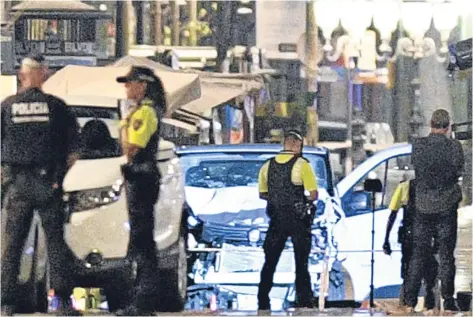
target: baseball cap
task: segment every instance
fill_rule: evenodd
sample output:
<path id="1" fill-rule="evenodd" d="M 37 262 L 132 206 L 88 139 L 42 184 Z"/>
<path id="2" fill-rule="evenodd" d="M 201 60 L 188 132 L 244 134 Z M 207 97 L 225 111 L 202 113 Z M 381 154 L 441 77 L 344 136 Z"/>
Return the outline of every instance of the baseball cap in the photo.
<path id="1" fill-rule="evenodd" d="M 127 75 L 119 77 L 116 79 L 118 83 L 123 83 L 135 81 L 152 83 L 157 81 L 156 77 L 152 69 L 145 67 L 143 67 L 133 66 Z"/>
<path id="2" fill-rule="evenodd" d="M 303 136 L 301 132 L 297 130 L 290 130 L 285 133 L 284 138 L 293 137 L 302 142 L 303 140 Z"/>
<path id="3" fill-rule="evenodd" d="M 32 68 L 38 68 L 47 66 L 45 58 L 40 54 L 31 54 L 26 57 L 22 59 L 21 66 Z"/>

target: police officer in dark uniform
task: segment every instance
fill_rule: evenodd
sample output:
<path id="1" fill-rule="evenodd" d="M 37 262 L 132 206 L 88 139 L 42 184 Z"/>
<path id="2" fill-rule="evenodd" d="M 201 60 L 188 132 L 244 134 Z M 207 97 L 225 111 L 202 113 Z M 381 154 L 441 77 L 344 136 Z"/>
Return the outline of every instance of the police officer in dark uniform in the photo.
<path id="1" fill-rule="evenodd" d="M 284 150 L 264 164 L 259 173 L 259 189 L 261 198 L 267 200 L 267 214 L 270 219 L 270 223 L 264 244 L 265 261 L 261 274 L 258 295 L 258 302 L 259 310 L 270 310 L 269 294 L 273 284 L 273 278 L 277 264 L 286 244 L 287 238 L 291 237 L 294 249 L 296 268 L 296 306 L 311 308 L 313 304 L 313 295 L 308 267 L 308 262 L 311 246 L 311 228 L 315 214 L 315 207 L 313 203 L 317 198 L 317 184 L 314 172 L 308 160 L 302 157 L 303 138 L 300 132 L 293 130 L 286 133 L 284 137 Z M 309 196 L 305 196 L 304 191 L 309 191 Z"/>
<path id="2" fill-rule="evenodd" d="M 1 153 L 2 177 L 8 185 L 5 192 L 2 222 L 6 222 L 5 230 L 2 230 L 2 262 L 1 283 L 2 287 L 1 300 L 3 314 L 10 315 L 14 313 L 17 298 L 24 295 L 18 293 L 17 283 L 23 247 L 31 226 L 34 210 L 38 211 L 46 234 L 51 284 L 61 301 L 59 315 L 77 315 L 78 313 L 71 308 L 69 300 L 74 285 L 71 279 L 71 267 L 75 259 L 64 241 L 64 232 L 65 214 L 62 208 L 62 183 L 67 171 L 78 158 L 77 150 L 79 129 L 76 119 L 62 100 L 44 93 L 41 88 L 46 78 L 47 69 L 42 56 L 31 56 L 22 61 L 19 77 L 21 84 L 20 92 L 4 100 L 1 105 L 1 129 L 2 149 Z"/>
<path id="3" fill-rule="evenodd" d="M 160 176 L 157 162 L 159 135 L 159 125 L 161 113 L 166 109 L 165 93 L 160 79 L 156 77 L 151 69 L 143 67 L 133 67 L 126 76 L 117 78 L 118 83 L 125 83 L 128 99 L 136 103 L 131 110 L 122 121 L 122 128 L 121 132 L 123 149 L 129 162 L 121 167 L 126 183 L 129 216 L 131 231 L 128 253 L 129 258 L 136 260 L 137 268 L 136 292 L 131 305 L 122 310 L 118 310 L 115 314 L 127 316 L 134 315 L 138 316 L 151 314 L 155 311 L 158 290 L 157 286 L 158 262 L 156 245 L 154 239 L 154 207 L 158 198 Z"/>
<path id="4" fill-rule="evenodd" d="M 397 217 L 398 210 L 402 208 L 403 212 L 403 217 L 402 224 L 399 228 L 398 233 L 398 241 L 401 245 L 402 260 L 401 261 L 401 276 L 404 280 L 400 294 L 400 306 L 405 305 L 404 299 L 405 295 L 405 286 L 408 275 L 409 264 L 412 259 L 414 244 L 412 233 L 415 213 L 415 180 L 405 180 L 399 184 L 394 193 L 389 206 L 391 213 L 388 219 L 385 241 L 383 245 L 384 254 L 391 255 L 392 252 L 389 238 L 392 228 Z M 423 277 L 425 284 L 426 294 L 424 300 L 424 309 L 428 312 L 435 309 L 436 303 L 435 291 L 438 272 L 438 263 L 434 256 L 434 252 L 429 253 L 428 264 L 423 272 Z M 432 241 L 432 248 L 436 248 L 436 244 Z"/>

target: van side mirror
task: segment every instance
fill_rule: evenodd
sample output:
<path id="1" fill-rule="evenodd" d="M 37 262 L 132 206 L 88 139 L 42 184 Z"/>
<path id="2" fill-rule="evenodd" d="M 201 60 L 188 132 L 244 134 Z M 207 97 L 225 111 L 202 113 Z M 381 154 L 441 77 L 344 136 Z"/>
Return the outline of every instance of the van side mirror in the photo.
<path id="1" fill-rule="evenodd" d="M 371 194 L 364 191 L 354 191 L 351 196 L 351 198 L 348 204 L 348 208 L 353 212 L 362 211 L 368 210 L 370 205 L 371 195 Z"/>

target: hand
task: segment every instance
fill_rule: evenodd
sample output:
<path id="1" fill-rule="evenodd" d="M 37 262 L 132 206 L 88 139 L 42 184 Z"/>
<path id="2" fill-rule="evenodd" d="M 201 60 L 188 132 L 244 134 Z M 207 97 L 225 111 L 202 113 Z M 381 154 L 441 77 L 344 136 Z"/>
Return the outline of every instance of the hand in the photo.
<path id="1" fill-rule="evenodd" d="M 67 160 L 67 164 L 68 168 L 71 168 L 76 162 L 80 157 L 79 153 L 72 153 L 68 156 Z"/>
<path id="2" fill-rule="evenodd" d="M 383 250 L 386 255 L 391 255 L 392 253 L 391 247 L 389 241 L 385 241 L 383 245 Z"/>

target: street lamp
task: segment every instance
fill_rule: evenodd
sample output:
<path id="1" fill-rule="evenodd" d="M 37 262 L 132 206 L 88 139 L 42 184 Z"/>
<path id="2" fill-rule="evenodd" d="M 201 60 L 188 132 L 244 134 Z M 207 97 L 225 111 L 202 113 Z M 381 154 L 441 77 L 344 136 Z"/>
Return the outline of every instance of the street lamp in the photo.
<path id="1" fill-rule="evenodd" d="M 316 2 L 317 9 L 315 11 L 316 20 L 317 24 L 322 30 L 325 40 L 324 51 L 329 52 L 333 50 L 331 43 L 331 35 L 333 31 L 337 26 L 340 17 L 337 8 L 337 3 L 332 0 L 320 0 Z"/>
<path id="2" fill-rule="evenodd" d="M 433 18 L 436 26 L 440 32 L 441 35 L 442 47 L 440 51 L 441 54 L 445 54 L 448 52 L 447 43 L 451 30 L 456 26 L 458 18 L 459 12 L 459 7 L 452 3 L 443 3 L 433 4 Z"/>
<path id="3" fill-rule="evenodd" d="M 414 58 L 421 58 L 425 55 L 423 54 L 424 34 L 428 29 L 432 18 L 433 12 L 431 3 L 412 2 L 402 3 L 402 17 L 403 25 L 408 32 L 413 35 L 414 39 L 414 45 L 415 49 Z"/>
<path id="4" fill-rule="evenodd" d="M 379 48 L 379 50 L 383 55 L 377 58 L 380 61 L 386 61 L 389 54 L 393 52 L 396 48 L 391 48 L 389 44 L 390 39 L 392 30 L 395 29 L 400 17 L 399 6 L 396 0 L 378 0 L 373 3 L 373 17 L 374 23 L 377 28 L 380 32 L 381 40 L 382 42 Z"/>

